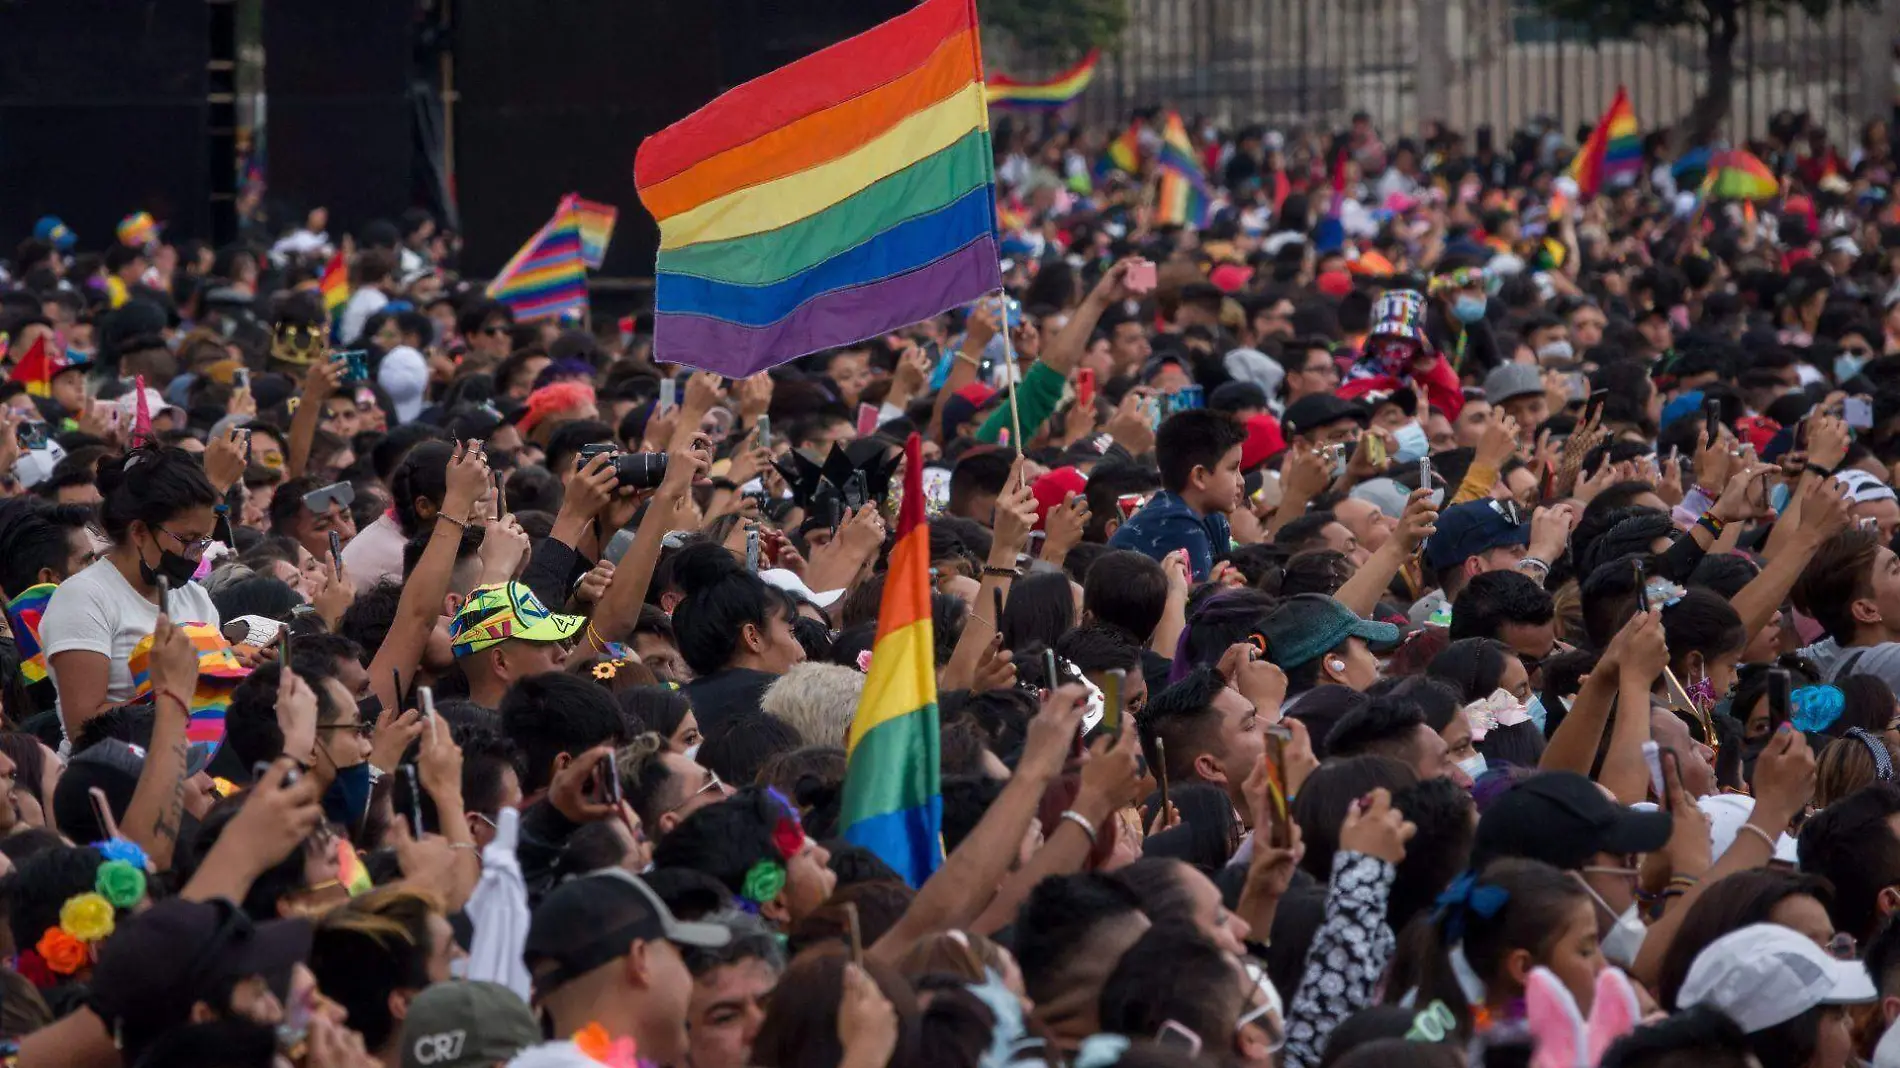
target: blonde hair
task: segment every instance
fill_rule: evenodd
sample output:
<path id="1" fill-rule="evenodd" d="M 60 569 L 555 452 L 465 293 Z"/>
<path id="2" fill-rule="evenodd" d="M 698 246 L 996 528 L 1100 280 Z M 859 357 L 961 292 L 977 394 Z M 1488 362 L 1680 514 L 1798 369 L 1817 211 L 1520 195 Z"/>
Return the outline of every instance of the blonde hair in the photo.
<path id="1" fill-rule="evenodd" d="M 765 691 L 761 700 L 762 711 L 796 729 L 805 745 L 843 746 L 863 690 L 865 676 L 852 668 L 819 662 L 804 662 L 794 666 Z"/>

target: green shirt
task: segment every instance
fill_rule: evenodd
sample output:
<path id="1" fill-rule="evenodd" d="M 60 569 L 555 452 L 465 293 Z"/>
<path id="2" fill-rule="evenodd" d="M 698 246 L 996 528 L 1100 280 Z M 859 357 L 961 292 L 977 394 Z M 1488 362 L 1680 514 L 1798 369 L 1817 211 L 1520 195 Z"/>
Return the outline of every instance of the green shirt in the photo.
<path id="1" fill-rule="evenodd" d="M 1039 360 L 1023 376 L 1017 403 L 1022 433 L 1025 438 L 1032 437 L 1055 410 L 1065 391 L 1067 383 L 1066 376 Z M 1009 404 L 1006 399 L 984 422 L 976 433 L 977 441 L 985 443 L 997 443 L 1000 430 L 1012 426 Z M 1020 450 L 1024 443 L 1012 440 L 1011 447 Z"/>

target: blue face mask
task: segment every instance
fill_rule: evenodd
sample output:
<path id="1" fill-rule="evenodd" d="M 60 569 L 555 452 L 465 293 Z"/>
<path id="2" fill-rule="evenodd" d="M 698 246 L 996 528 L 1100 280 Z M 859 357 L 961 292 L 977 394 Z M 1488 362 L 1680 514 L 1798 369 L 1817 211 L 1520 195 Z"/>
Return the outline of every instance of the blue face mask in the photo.
<path id="1" fill-rule="evenodd" d="M 1400 463 L 1412 463 L 1429 454 L 1429 438 L 1418 421 L 1414 420 L 1398 428 L 1393 432 L 1397 450 L 1391 456 Z"/>
<path id="2" fill-rule="evenodd" d="M 1526 707 L 1526 712 L 1541 733 L 1545 732 L 1547 713 L 1542 703 L 1540 694 L 1533 693 Z"/>
<path id="3" fill-rule="evenodd" d="M 1789 486 L 1784 482 L 1772 487 L 1769 497 L 1771 506 L 1778 513 L 1785 511 L 1791 499 L 1791 492 Z"/>
<path id="4" fill-rule="evenodd" d="M 1836 383 L 1843 383 L 1859 374 L 1861 370 L 1867 362 L 1867 358 L 1849 354 L 1843 353 L 1835 357 L 1833 369 Z"/>
<path id="5" fill-rule="evenodd" d="M 1452 311 L 1454 317 L 1464 324 L 1473 324 L 1483 319 L 1487 306 L 1487 300 L 1485 296 L 1458 295 L 1454 301 Z"/>
<path id="6" fill-rule="evenodd" d="M 353 830 L 359 827 L 369 805 L 373 788 L 369 762 L 365 762 L 338 769 L 335 778 L 323 794 L 322 805 L 326 819 Z"/>

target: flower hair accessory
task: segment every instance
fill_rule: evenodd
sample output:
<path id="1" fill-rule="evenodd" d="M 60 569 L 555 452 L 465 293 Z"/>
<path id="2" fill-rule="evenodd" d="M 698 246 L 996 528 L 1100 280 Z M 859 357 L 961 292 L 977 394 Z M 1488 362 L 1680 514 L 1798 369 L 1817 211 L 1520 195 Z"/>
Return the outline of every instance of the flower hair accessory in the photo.
<path id="1" fill-rule="evenodd" d="M 1791 721 L 1795 729 L 1809 733 L 1824 731 L 1836 721 L 1844 710 L 1844 695 L 1837 687 L 1830 685 L 1816 685 L 1795 689 L 1791 695 L 1792 712 Z"/>
<path id="2" fill-rule="evenodd" d="M 610 681 L 614 679 L 621 667 L 627 662 L 621 658 L 599 662 L 591 668 L 593 678 L 600 681 Z"/>
<path id="3" fill-rule="evenodd" d="M 639 1065 L 634 1040 L 628 1036 L 612 1037 L 600 1023 L 593 1022 L 573 1035 L 572 1041 L 577 1050 L 593 1061 L 615 1068 L 635 1068 Z"/>
<path id="4" fill-rule="evenodd" d="M 1530 716 L 1523 703 L 1519 702 L 1510 692 L 1500 687 L 1484 698 L 1469 703 L 1464 706 L 1470 725 L 1473 741 L 1480 743 L 1490 731 L 1530 721 Z"/>
<path id="5" fill-rule="evenodd" d="M 746 872 L 740 892 L 741 906 L 746 911 L 756 913 L 759 907 L 774 900 L 783 890 L 787 881 L 787 873 L 784 865 L 767 857 L 756 862 Z"/>
<path id="6" fill-rule="evenodd" d="M 115 908 L 131 908 L 146 896 L 147 884 L 144 871 L 125 861 L 111 860 L 100 866 L 96 876 L 95 891 Z"/>
<path id="7" fill-rule="evenodd" d="M 109 839 L 93 843 L 92 847 L 108 861 L 123 861 L 145 872 L 152 871 L 151 862 L 141 847 L 135 842 L 119 837 Z"/>

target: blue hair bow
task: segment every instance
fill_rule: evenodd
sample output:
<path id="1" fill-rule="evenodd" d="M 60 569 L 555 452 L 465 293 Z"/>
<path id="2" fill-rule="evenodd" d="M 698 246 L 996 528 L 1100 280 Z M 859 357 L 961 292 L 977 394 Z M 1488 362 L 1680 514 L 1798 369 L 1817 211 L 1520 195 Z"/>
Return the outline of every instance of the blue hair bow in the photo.
<path id="1" fill-rule="evenodd" d="M 1791 695 L 1792 711 L 1791 722 L 1796 729 L 1806 733 L 1822 732 L 1834 723 L 1844 710 L 1844 695 L 1837 687 L 1830 685 L 1815 685 L 1795 689 Z"/>
<path id="2" fill-rule="evenodd" d="M 1509 899 L 1509 892 L 1500 886 L 1479 883 L 1477 871 L 1468 871 L 1453 882 L 1436 900 L 1437 910 L 1433 918 L 1444 922 L 1444 943 L 1449 946 L 1462 942 L 1466 913 L 1475 913 L 1480 917 L 1488 919 L 1496 916 Z"/>

